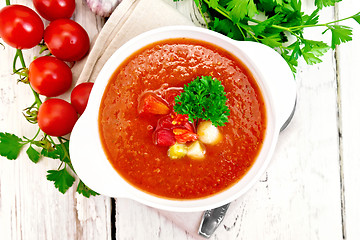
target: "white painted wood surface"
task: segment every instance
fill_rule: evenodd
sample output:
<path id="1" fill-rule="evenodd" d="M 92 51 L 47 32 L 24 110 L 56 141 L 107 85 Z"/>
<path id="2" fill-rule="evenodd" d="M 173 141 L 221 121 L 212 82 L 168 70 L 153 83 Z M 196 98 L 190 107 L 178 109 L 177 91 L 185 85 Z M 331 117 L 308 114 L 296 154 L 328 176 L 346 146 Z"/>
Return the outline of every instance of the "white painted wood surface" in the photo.
<path id="1" fill-rule="evenodd" d="M 242 205 L 232 209 L 211 239 L 360 239 L 360 231 L 358 226 L 360 222 L 360 152 L 359 148 L 360 124 L 360 93 L 360 77 L 358 76 L 360 47 L 360 27 L 355 21 L 349 20 L 343 24 L 354 26 L 354 40 L 326 54 L 323 63 L 311 67 L 301 62 L 296 79 L 298 90 L 298 98 L 297 109 L 292 123 L 281 135 L 271 166 L 254 188 L 242 198 Z M 116 199 L 114 212 L 116 222 L 111 215 L 112 209 L 111 199 L 102 196 L 86 199 L 75 193 L 75 189 L 71 189 L 64 195 L 57 192 L 52 183 L 46 180 L 46 170 L 57 168 L 58 163 L 50 159 L 44 159 L 36 165 L 29 161 L 24 151 L 16 162 L 0 158 L 0 239 L 180 239 L 193 239 L 191 235 L 178 227 L 155 210 L 129 200 Z M 11 65 L 15 50 L 8 47 L 4 49 L 0 48 L 0 130 L 14 133 L 19 136 L 32 136 L 36 128 L 30 126 L 22 116 L 21 109 L 25 108 L 33 98 L 27 87 L 16 83 L 16 77 L 11 75 Z M 76 20 L 86 28 L 91 38 L 100 30 L 104 20 L 90 13 L 81 0 L 77 0 Z M 327 8 L 321 12 L 321 22 L 332 20 L 335 16 L 344 17 L 360 11 L 360 0 L 344 0 L 335 8 Z M 311 29 L 306 35 L 329 42 L 330 35 L 321 36 L 321 30 Z M 165 0 L 187 13 L 189 0 L 176 4 L 169 0 Z M 28 65 L 36 51 L 26 50 L 24 54 Z M 304 9 L 310 10 L 314 0 L 303 0 Z M 19 3 L 31 6 L 31 1 L 18 0 Z M 5 1 L 1 1 L 0 7 L 5 6 Z"/>

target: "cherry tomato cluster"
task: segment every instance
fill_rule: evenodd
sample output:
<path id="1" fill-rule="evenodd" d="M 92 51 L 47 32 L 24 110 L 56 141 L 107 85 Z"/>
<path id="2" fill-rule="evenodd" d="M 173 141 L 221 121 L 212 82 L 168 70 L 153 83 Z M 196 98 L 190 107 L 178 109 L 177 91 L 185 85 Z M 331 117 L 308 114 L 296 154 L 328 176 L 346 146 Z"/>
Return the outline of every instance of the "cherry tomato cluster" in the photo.
<path id="1" fill-rule="evenodd" d="M 70 133 L 77 120 L 79 114 L 81 115 L 85 109 L 87 102 L 93 83 L 83 83 L 74 88 L 71 94 L 71 104 L 61 99 L 55 98 L 51 98 L 62 94 L 69 90 L 72 84 L 72 74 L 71 69 L 68 64 L 63 61 L 72 62 L 80 60 L 88 53 L 90 46 L 89 36 L 82 26 L 69 18 L 73 15 L 75 8 L 75 0 L 33 0 L 34 6 L 38 14 L 30 8 L 22 5 L 10 5 L 5 7 L 0 10 L 0 36 L 6 44 L 17 49 L 27 49 L 35 47 L 43 40 L 48 49 L 53 56 L 41 56 L 32 61 L 28 69 L 28 79 L 32 89 L 37 93 L 50 98 L 40 105 L 37 117 L 38 125 L 42 131 L 51 136 L 62 136 Z M 42 20 L 40 16 L 51 22 L 45 28 Z"/>

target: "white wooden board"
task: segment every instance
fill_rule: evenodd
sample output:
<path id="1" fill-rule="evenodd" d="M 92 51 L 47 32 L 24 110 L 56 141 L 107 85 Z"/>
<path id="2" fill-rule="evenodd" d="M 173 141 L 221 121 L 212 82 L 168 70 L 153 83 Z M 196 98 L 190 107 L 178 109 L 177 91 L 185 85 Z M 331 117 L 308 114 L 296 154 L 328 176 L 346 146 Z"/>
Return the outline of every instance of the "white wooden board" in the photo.
<path id="1" fill-rule="evenodd" d="M 298 90 L 298 100 L 296 113 L 290 126 L 281 134 L 271 166 L 251 191 L 242 198 L 242 205 L 232 209 L 212 239 L 360 239 L 360 231 L 358 227 L 360 220 L 360 169 L 359 126 L 360 118 L 359 101 L 360 79 L 358 75 L 360 46 L 360 25 L 353 21 L 346 21 L 345 25 L 354 26 L 354 40 L 326 54 L 321 64 L 309 66 L 302 62 L 296 75 Z M 50 159 L 44 159 L 35 166 L 23 152 L 15 162 L 0 158 L 0 239 L 176 239 L 194 239 L 191 235 L 178 227 L 155 210 L 129 200 L 117 199 L 113 210 L 110 198 L 101 196 L 86 199 L 75 193 L 75 189 L 71 189 L 64 195 L 58 192 L 46 178 L 46 170 L 57 168 L 58 163 Z M 33 97 L 27 86 L 16 83 L 16 77 L 10 74 L 14 50 L 8 47 L 4 49 L 0 48 L 0 130 L 14 133 L 19 136 L 32 136 L 37 129 L 29 125 L 22 116 L 21 110 L 31 104 Z M 75 18 L 88 32 L 92 39 L 101 30 L 104 20 L 93 15 L 86 7 L 84 1 L 78 0 Z M 337 6 L 339 18 L 345 17 L 360 11 L 360 2 L 356 0 L 344 0 Z M 335 8 L 326 8 L 321 14 L 321 22 L 332 21 L 336 15 Z M 306 32 L 307 36 L 330 42 L 329 35 L 321 36 L 321 30 L 312 29 Z M 188 0 L 181 3 L 174 3 L 170 0 L 166 0 L 186 15 L 191 9 Z M 25 50 L 24 55 L 28 64 L 36 53 L 32 50 Z M 307 13 L 312 9 L 313 0 L 302 0 Z M 30 6 L 32 2 L 20 0 L 16 2 Z M 2 0 L 0 8 L 6 4 Z M 116 220 L 112 219 L 112 213 Z"/>

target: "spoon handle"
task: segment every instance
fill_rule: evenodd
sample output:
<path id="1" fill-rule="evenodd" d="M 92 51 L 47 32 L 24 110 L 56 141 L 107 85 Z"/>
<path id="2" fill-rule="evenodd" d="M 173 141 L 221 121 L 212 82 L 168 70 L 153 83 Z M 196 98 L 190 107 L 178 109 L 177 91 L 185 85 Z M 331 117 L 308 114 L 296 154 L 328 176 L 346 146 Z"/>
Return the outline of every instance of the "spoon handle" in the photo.
<path id="1" fill-rule="evenodd" d="M 210 237 L 214 232 L 223 220 L 230 204 L 231 203 L 229 203 L 220 207 L 209 210 L 206 210 L 203 215 L 200 227 L 198 233 L 202 236 L 206 238 L 210 238 Z"/>

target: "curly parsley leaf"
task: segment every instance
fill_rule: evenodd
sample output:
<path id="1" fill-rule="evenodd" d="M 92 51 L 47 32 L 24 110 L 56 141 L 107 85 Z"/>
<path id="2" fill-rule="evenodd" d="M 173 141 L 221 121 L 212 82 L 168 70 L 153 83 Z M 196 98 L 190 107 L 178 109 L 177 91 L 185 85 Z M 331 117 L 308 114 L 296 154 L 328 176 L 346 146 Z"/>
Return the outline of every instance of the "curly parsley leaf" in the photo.
<path id="1" fill-rule="evenodd" d="M 175 98 L 175 103 L 174 109 L 176 113 L 183 114 L 187 114 L 190 120 L 194 122 L 197 119 L 210 120 L 214 126 L 223 126 L 228 120 L 228 116 L 230 115 L 230 111 L 226 104 L 227 99 L 225 91 L 223 86 L 220 81 L 210 76 L 203 76 L 200 78 L 198 77 L 187 85 L 184 86 L 184 92 L 179 96 Z"/>
<path id="2" fill-rule="evenodd" d="M 37 163 L 40 159 L 41 156 L 39 152 L 32 147 L 31 144 L 30 145 L 26 152 L 29 158 L 32 162 Z"/>
<path id="3" fill-rule="evenodd" d="M 99 195 L 98 193 L 92 190 L 88 187 L 80 180 L 77 188 L 77 192 L 82 195 L 88 198 L 91 196 L 94 196 Z"/>
<path id="4" fill-rule="evenodd" d="M 63 169 L 59 170 L 50 170 L 48 171 L 47 180 L 52 181 L 53 181 L 55 186 L 60 192 L 64 194 L 73 184 L 75 180 L 75 178 L 71 175 L 69 173 L 66 168 L 65 166 Z"/>
<path id="5" fill-rule="evenodd" d="M 25 144 L 22 139 L 13 134 L 0 132 L 0 155 L 10 160 L 15 160 L 18 156 L 22 147 Z"/>

